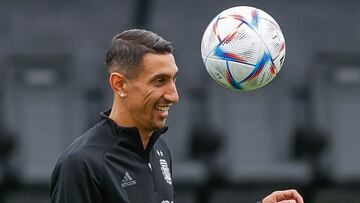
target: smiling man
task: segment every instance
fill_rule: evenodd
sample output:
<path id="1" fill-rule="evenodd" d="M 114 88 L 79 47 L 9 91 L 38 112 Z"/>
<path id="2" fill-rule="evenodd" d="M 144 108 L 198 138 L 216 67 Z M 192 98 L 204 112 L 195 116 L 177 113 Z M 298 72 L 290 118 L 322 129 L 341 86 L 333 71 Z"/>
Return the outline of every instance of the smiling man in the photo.
<path id="1" fill-rule="evenodd" d="M 170 43 L 152 32 L 141 30 L 127 30 L 115 36 L 106 55 L 106 64 L 109 74 L 109 82 L 114 94 L 112 109 L 101 114 L 102 118 L 100 122 L 75 141 L 61 156 L 54 169 L 51 180 L 50 188 L 51 202 L 56 203 L 129 203 L 144 202 L 153 203 L 174 202 L 174 194 L 171 176 L 171 159 L 168 147 L 160 136 L 167 130 L 165 123 L 171 105 L 177 102 L 179 98 L 175 83 L 178 70 L 173 55 L 173 49 Z"/>
<path id="2" fill-rule="evenodd" d="M 165 142 L 160 136 L 168 130 L 165 124 L 171 106 L 179 100 L 175 82 L 178 71 L 173 55 L 173 49 L 170 43 L 154 33 L 144 30 L 133 29 L 125 31 L 114 37 L 106 56 L 106 64 L 109 74 L 109 82 L 114 94 L 113 104 L 111 109 L 101 114 L 102 118 L 100 122 L 77 139 L 60 157 L 53 171 L 50 184 L 50 197 L 52 203 L 174 203 L 174 194 L 171 171 L 172 166 L 170 152 Z M 293 203 L 302 203 L 302 198 L 295 190 L 289 191 L 276 191 L 264 199 L 262 203 Z"/>

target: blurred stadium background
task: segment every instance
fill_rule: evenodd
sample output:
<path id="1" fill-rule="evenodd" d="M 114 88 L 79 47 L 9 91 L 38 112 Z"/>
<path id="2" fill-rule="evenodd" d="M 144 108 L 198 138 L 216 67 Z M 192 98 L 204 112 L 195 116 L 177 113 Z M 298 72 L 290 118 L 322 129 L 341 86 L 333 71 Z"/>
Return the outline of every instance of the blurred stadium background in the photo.
<path id="1" fill-rule="evenodd" d="M 357 21 L 360 17 L 360 2 L 353 0 L 255 1 L 187 0 L 177 1 L 155 0 L 109 0 L 101 2 L 93 0 L 55 1 L 36 0 L 30 1 L 0 1 L 0 144 L 0 203 L 38 203 L 49 202 L 48 187 L 49 176 L 59 155 L 73 140 L 99 119 L 98 113 L 111 106 L 112 94 L 108 86 L 104 65 L 104 56 L 112 36 L 123 30 L 131 28 L 144 28 L 154 31 L 173 42 L 180 73 L 178 88 L 181 100 L 174 108 L 168 121 L 169 130 L 165 137 L 172 150 L 174 162 L 174 178 L 178 203 L 254 202 L 272 191 L 289 187 L 298 189 L 304 196 L 307 203 L 360 203 L 360 27 Z M 232 92 L 215 84 L 207 74 L 202 63 L 200 53 L 200 42 L 203 31 L 212 18 L 224 9 L 240 5 L 247 5 L 257 7 L 267 12 L 275 18 L 282 28 L 287 44 L 287 53 L 285 63 L 278 77 L 266 87 L 256 91 L 243 93 Z"/>

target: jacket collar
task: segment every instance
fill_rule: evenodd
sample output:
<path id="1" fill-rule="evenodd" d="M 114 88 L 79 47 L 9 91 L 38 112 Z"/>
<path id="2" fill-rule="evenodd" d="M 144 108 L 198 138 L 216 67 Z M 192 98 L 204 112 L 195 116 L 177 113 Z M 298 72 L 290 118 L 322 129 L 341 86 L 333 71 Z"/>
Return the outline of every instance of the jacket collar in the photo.
<path id="1" fill-rule="evenodd" d="M 129 144 L 131 148 L 132 148 L 147 161 L 148 161 L 149 157 L 149 155 L 154 145 L 160 136 L 165 133 L 168 129 L 167 125 L 163 128 L 154 131 L 150 138 L 147 146 L 144 150 L 143 146 L 139 132 L 137 127 L 125 127 L 117 125 L 109 116 L 111 111 L 111 109 L 108 110 L 100 113 L 102 119 L 106 120 L 107 124 L 108 122 L 114 130 L 113 132 L 115 132 L 115 136 L 121 140 L 124 140 L 121 138 L 125 138 L 126 145 L 127 144 Z"/>

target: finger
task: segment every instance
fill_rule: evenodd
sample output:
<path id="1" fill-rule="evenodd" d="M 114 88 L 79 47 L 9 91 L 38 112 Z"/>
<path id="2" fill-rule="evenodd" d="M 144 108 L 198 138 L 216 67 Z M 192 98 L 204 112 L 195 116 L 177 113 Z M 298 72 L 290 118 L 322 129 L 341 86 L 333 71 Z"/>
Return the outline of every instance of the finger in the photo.
<path id="1" fill-rule="evenodd" d="M 290 190 L 278 191 L 274 192 L 276 197 L 277 202 L 278 201 L 289 200 L 296 200 L 296 203 L 303 203 L 303 198 L 301 196 L 296 190 L 292 189 Z"/>
<path id="2" fill-rule="evenodd" d="M 295 199 L 297 203 L 304 203 L 302 196 L 295 190 L 294 189 L 289 191 L 291 193 L 290 197 L 291 196 Z"/>
<path id="3" fill-rule="evenodd" d="M 283 201 L 277 203 L 296 203 L 296 200 L 285 200 Z"/>

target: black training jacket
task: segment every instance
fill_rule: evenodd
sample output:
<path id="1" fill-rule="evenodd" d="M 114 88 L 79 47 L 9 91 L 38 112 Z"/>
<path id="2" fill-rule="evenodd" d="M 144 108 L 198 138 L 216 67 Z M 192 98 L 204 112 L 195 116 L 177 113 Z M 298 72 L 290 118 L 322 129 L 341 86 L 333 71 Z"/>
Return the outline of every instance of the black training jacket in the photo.
<path id="1" fill-rule="evenodd" d="M 50 185 L 50 197 L 52 203 L 174 203 L 174 195 L 171 172 L 171 159 L 169 150 L 166 144 L 160 135 L 166 132 L 167 128 L 161 129 L 154 132 L 149 141 L 147 149 L 144 149 L 137 128 L 118 127 L 108 116 L 110 111 L 102 114 L 102 120 L 96 125 L 72 143 L 70 147 L 65 151 L 59 159 L 52 173 Z"/>

